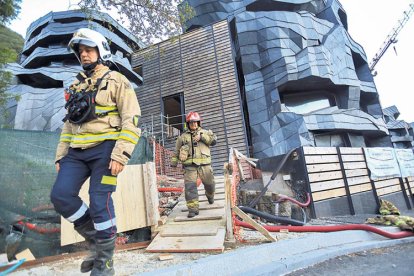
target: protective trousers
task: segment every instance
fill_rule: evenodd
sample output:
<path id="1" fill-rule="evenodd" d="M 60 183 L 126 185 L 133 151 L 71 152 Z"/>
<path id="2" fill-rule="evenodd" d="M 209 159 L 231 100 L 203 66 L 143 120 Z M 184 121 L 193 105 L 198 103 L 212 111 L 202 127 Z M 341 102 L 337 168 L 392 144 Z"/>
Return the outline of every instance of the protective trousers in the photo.
<path id="1" fill-rule="evenodd" d="M 198 178 L 200 178 L 204 186 L 205 190 L 205 194 L 207 198 L 214 198 L 215 188 L 215 184 L 213 172 L 211 165 L 202 165 L 200 166 L 186 166 L 184 174 L 185 194 L 186 203 L 189 210 L 193 210 L 195 211 L 199 209 L 199 203 L 198 192 L 196 183 Z"/>
<path id="2" fill-rule="evenodd" d="M 117 232 L 114 208 L 111 195 L 116 189 L 117 180 L 116 176 L 112 176 L 109 167 L 111 153 L 116 141 L 111 141 L 107 140 L 92 148 L 86 149 L 77 149 L 69 148 L 68 154 L 59 161 L 60 169 L 51 193 L 51 200 L 54 205 L 56 211 L 69 221 L 75 224 L 75 228 L 81 225 L 92 219 L 96 232 L 96 239 L 106 239 L 112 237 Z M 89 198 L 90 202 L 89 207 L 82 200 L 79 196 L 79 192 L 83 184 L 90 175 Z"/>

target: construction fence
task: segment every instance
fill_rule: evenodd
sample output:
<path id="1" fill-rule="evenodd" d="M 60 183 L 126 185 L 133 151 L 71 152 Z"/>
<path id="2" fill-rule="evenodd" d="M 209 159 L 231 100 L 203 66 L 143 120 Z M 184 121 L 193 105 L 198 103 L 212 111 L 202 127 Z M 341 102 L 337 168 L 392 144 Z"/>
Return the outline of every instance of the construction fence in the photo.
<path id="1" fill-rule="evenodd" d="M 60 216 L 55 212 L 50 200 L 50 192 L 57 175 L 54 164 L 56 148 L 58 143 L 60 134 L 55 132 L 27 131 L 0 129 L 0 235 L 0 254 L 8 248 L 11 253 L 10 246 L 25 248 L 33 248 L 32 253 L 36 256 L 54 255 L 60 253 Z M 146 137 L 141 137 L 128 164 L 143 164 L 154 159 L 153 146 Z"/>

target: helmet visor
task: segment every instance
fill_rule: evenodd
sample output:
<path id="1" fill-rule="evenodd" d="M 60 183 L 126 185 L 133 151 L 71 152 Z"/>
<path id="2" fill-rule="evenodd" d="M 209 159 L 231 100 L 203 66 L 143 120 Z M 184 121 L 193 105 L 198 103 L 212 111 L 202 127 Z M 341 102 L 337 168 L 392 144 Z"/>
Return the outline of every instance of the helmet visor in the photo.
<path id="1" fill-rule="evenodd" d="M 80 39 L 82 40 L 79 40 L 78 44 L 80 44 L 91 47 L 97 47 L 96 43 L 90 40 Z"/>

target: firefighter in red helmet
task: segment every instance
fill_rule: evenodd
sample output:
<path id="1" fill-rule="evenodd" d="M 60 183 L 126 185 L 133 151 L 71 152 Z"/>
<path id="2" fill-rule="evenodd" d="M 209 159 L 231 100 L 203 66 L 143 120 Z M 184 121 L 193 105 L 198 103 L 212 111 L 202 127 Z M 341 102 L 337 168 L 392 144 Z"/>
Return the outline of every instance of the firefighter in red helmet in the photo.
<path id="1" fill-rule="evenodd" d="M 172 166 L 176 166 L 178 162 L 182 163 L 185 171 L 184 175 L 185 191 L 185 197 L 189 211 L 188 216 L 190 218 L 199 214 L 199 203 L 197 186 L 196 184 L 197 178 L 200 178 L 205 188 L 205 194 L 210 205 L 214 203 L 215 184 L 213 172 L 211 165 L 211 159 L 210 146 L 216 145 L 216 135 L 210 130 L 201 129 L 201 116 L 196 112 L 189 112 L 186 117 L 187 129 L 176 141 L 176 149 L 171 162 Z"/>

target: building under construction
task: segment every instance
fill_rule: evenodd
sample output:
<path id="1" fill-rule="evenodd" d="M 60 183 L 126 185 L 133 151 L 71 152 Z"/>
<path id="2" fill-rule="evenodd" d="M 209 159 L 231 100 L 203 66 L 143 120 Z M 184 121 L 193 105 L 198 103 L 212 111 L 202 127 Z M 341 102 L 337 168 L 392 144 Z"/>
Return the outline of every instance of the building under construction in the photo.
<path id="1" fill-rule="evenodd" d="M 215 130 L 221 140 L 214 153 L 220 164 L 225 160 L 230 147 L 237 147 L 244 153 L 256 158 L 276 156 L 300 146 L 325 146 L 365 147 L 392 146 L 375 85 L 363 48 L 348 35 L 346 13 L 338 1 L 320 1 L 295 2 L 233 1 L 211 1 L 207 4 L 197 1 L 185 1 L 196 10 L 196 16 L 186 22 L 187 32 L 178 38 L 157 44 L 134 54 L 132 64 L 142 70 L 143 85 L 138 88 L 138 96 L 143 103 L 143 123 L 152 124 L 154 114 L 161 114 L 172 119 L 163 118 L 163 122 L 180 129 L 184 119 L 178 115 L 195 109 L 202 114 L 206 126 Z"/>

